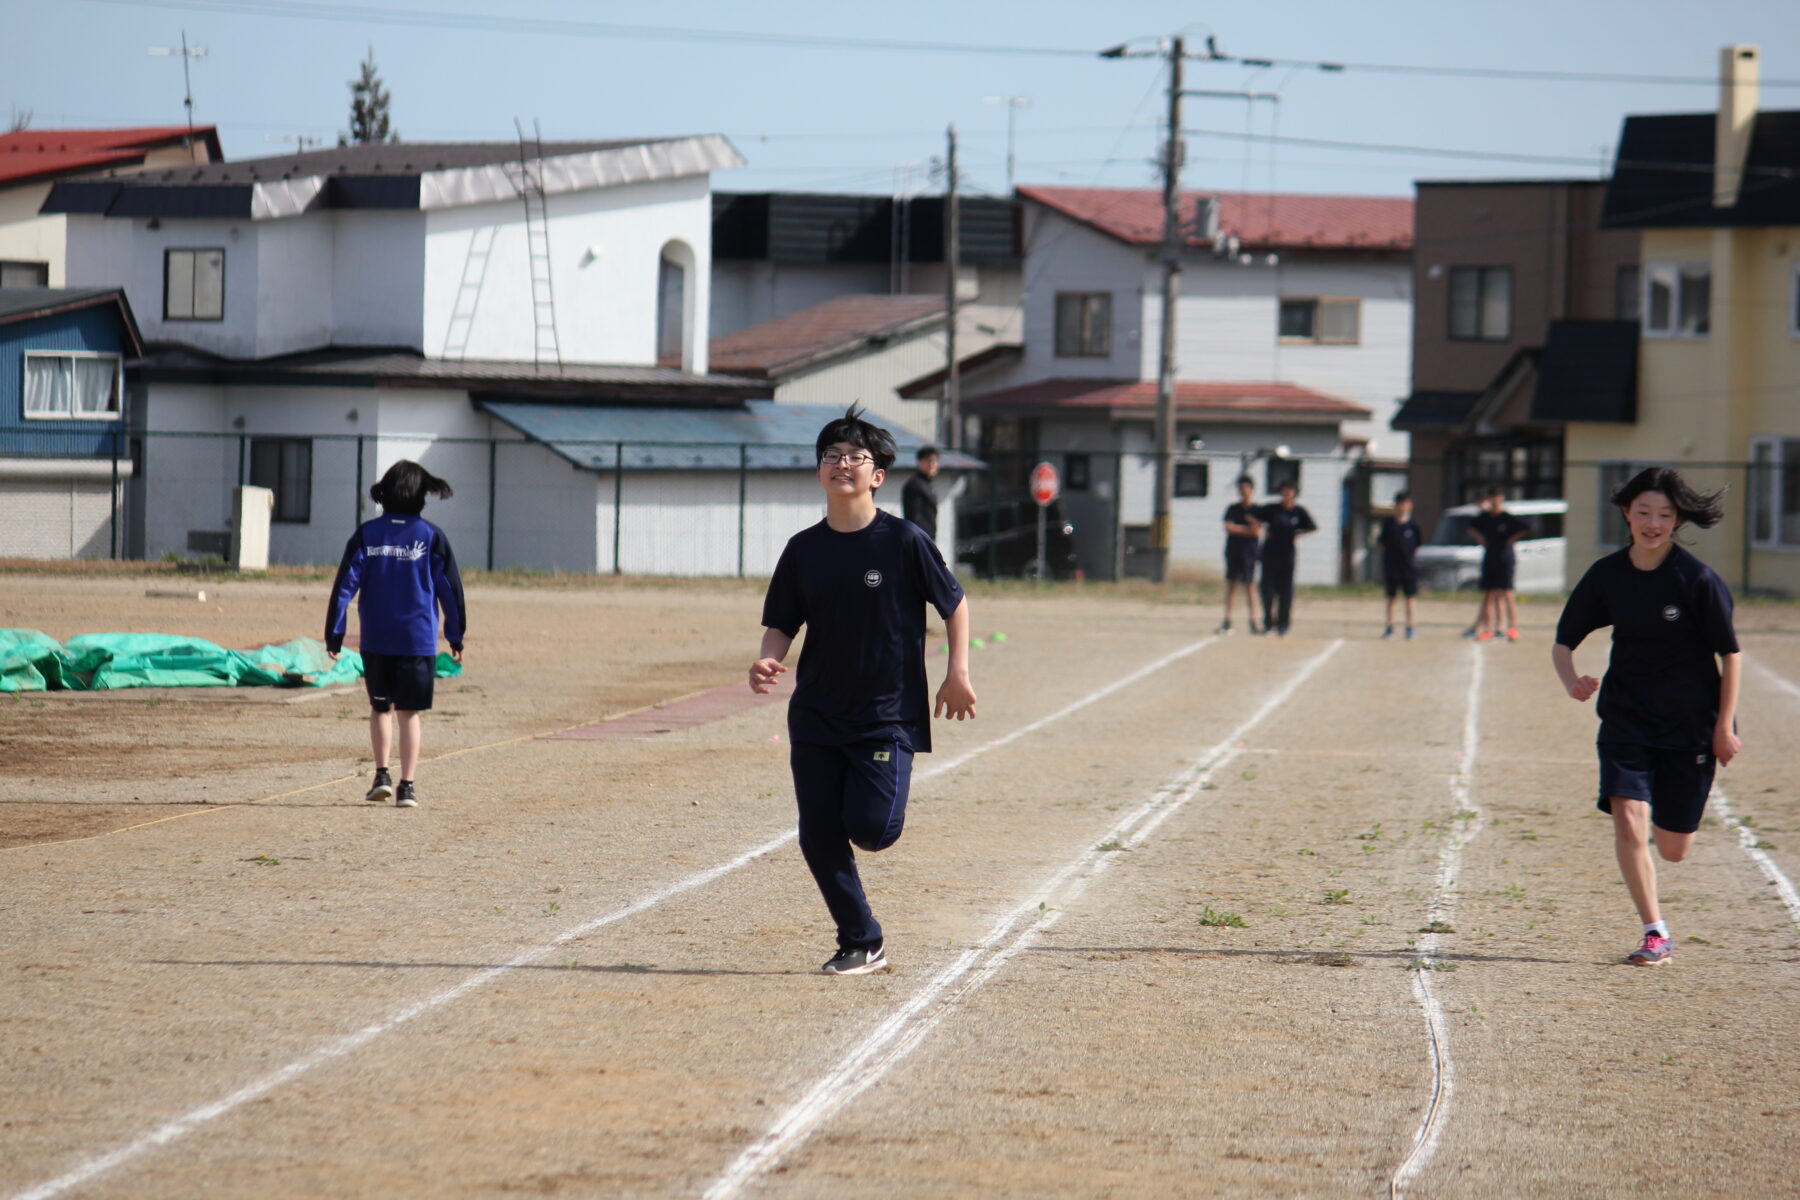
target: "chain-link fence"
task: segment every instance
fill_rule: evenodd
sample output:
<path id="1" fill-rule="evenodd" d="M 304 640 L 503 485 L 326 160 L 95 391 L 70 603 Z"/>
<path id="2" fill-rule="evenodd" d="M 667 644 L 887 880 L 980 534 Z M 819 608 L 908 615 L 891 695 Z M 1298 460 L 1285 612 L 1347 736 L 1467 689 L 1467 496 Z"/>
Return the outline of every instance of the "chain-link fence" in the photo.
<path id="1" fill-rule="evenodd" d="M 432 503 L 426 515 L 448 533 L 465 566 L 679 576 L 762 576 L 770 572 L 787 538 L 823 515 L 811 445 L 570 441 L 396 435 L 136 432 L 114 427 L 96 432 L 9 431 L 0 453 L 0 494 L 8 499 L 0 555 L 157 559 L 223 557 L 230 551 L 233 487 L 250 483 L 273 491 L 271 558 L 280 563 L 335 564 L 351 529 L 377 512 L 367 492 L 383 468 L 401 457 L 417 459 L 456 488 L 453 501 Z M 1375 579 L 1380 567 L 1370 548 L 1381 519 L 1410 478 L 1427 541 L 1472 550 L 1453 509 L 1499 485 L 1534 525 L 1529 540 L 1561 590 L 1592 558 L 1624 544 L 1624 524 L 1606 497 L 1644 463 L 1620 461 L 1529 464 L 1522 475 L 1503 459 L 1473 471 L 1468 462 L 1379 464 L 1358 456 L 1182 453 L 1174 457 L 1170 575 L 1176 579 L 1216 577 L 1223 563 L 1223 513 L 1247 475 L 1258 503 L 1272 502 L 1284 483 L 1294 482 L 1318 532 L 1301 541 L 1296 580 L 1306 584 Z M 1151 576 L 1156 455 L 1131 451 L 985 451 L 979 465 L 947 468 L 936 481 L 939 545 L 966 576 L 1110 579 Z M 1680 464 L 1696 487 L 1726 489 L 1726 521 L 1683 537 L 1736 588 L 1800 591 L 1800 442 L 1776 443 L 1753 461 Z M 1061 493 L 1042 510 L 1029 495 L 1030 471 L 1043 461 L 1057 469 Z M 877 500 L 897 513 L 912 463 L 896 462 Z"/>

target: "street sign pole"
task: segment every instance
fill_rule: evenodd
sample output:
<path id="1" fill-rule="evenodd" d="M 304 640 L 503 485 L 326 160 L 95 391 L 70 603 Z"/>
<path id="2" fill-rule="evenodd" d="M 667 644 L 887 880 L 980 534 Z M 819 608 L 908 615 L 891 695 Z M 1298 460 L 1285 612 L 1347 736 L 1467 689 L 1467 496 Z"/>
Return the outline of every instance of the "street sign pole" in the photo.
<path id="1" fill-rule="evenodd" d="M 1047 506 L 1039 506 L 1037 524 L 1037 578 L 1041 581 L 1046 578 L 1047 570 Z"/>
<path id="2" fill-rule="evenodd" d="M 1031 496 L 1038 507 L 1037 534 L 1037 578 L 1041 581 L 1048 577 L 1047 550 L 1047 508 L 1058 496 L 1060 489 L 1060 480 L 1055 466 L 1048 462 L 1040 462 L 1032 471 L 1030 477 Z"/>

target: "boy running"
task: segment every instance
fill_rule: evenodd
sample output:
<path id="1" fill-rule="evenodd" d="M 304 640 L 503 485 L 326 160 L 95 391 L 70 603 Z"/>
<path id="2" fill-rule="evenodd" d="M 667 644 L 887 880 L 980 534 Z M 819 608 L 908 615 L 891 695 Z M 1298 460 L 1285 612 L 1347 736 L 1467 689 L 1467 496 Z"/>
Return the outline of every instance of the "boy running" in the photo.
<path id="1" fill-rule="evenodd" d="M 1612 494 L 1631 532 L 1631 545 L 1594 562 L 1572 592 L 1558 624 L 1552 662 L 1568 695 L 1584 702 L 1599 689 L 1599 809 L 1613 816 L 1616 858 L 1643 925 L 1643 942 L 1626 960 L 1639 965 L 1661 964 L 1672 958 L 1672 938 L 1659 910 L 1651 837 L 1663 859 L 1677 863 L 1689 852 L 1710 791 L 1716 765 L 1727 765 L 1742 748 L 1734 729 L 1741 669 L 1730 591 L 1716 573 L 1671 539 L 1684 522 L 1710 528 L 1722 518 L 1719 493 L 1698 494 L 1671 468 L 1647 468 Z M 1572 653 L 1589 632 L 1609 625 L 1613 628 L 1611 660 L 1603 682 L 1576 672 Z"/>
<path id="2" fill-rule="evenodd" d="M 1265 631 L 1273 631 L 1279 636 L 1287 636 L 1291 616 L 1298 537 L 1317 530 L 1317 526 L 1306 509 L 1297 504 L 1298 485 L 1285 481 L 1280 488 L 1280 503 L 1257 506 L 1250 513 L 1265 530 L 1261 553 L 1261 588 Z"/>
<path id="3" fill-rule="evenodd" d="M 838 951 L 821 967 L 826 974 L 862 974 L 887 968 L 883 933 L 866 900 L 851 846 L 873 853 L 893 845 L 902 832 L 914 754 L 932 750 L 924 646 L 927 603 L 945 620 L 949 650 L 948 673 L 936 696 L 935 714 L 960 720 L 976 716 L 968 666 L 969 606 L 961 588 L 922 529 L 876 508 L 874 497 L 895 457 L 894 439 L 853 407 L 824 427 L 816 439 L 817 477 L 826 495 L 827 517 L 788 540 L 766 593 L 759 659 L 749 668 L 749 686 L 760 695 L 771 692 L 801 626 L 808 628 L 788 715 L 791 765 L 799 814 L 798 843 L 837 928 Z"/>
<path id="4" fill-rule="evenodd" d="M 450 485 L 409 460 L 397 461 L 369 491 L 384 513 L 362 525 L 349 539 L 329 598 L 325 632 L 326 649 L 334 660 L 342 652 L 350 597 L 357 595 L 365 686 L 371 705 L 370 734 L 376 773 L 365 800 L 382 803 L 393 797 L 397 807 L 415 807 L 418 802 L 414 783 L 421 745 L 423 712 L 432 708 L 439 629 L 438 610 L 443 612 L 443 633 L 455 661 L 461 663 L 466 619 L 462 585 L 451 546 L 442 531 L 420 516 L 428 493 L 448 500 L 453 494 Z M 389 767 L 397 720 L 401 778 L 396 790 Z"/>
<path id="5" fill-rule="evenodd" d="M 1237 479 L 1238 501 L 1228 506 L 1223 519 L 1226 536 L 1224 549 L 1226 585 L 1224 619 L 1217 632 L 1230 634 L 1234 595 L 1242 588 L 1249 632 L 1257 634 L 1254 583 L 1261 526 L 1254 516 L 1254 481 L 1246 474 Z"/>
<path id="6" fill-rule="evenodd" d="M 1516 564 L 1514 544 L 1531 530 L 1529 523 L 1506 511 L 1504 491 L 1493 487 L 1481 498 L 1482 511 L 1469 521 L 1469 536 L 1484 548 L 1479 584 L 1483 592 L 1482 605 L 1475 629 L 1476 640 L 1487 641 L 1497 637 L 1502 630 L 1509 641 L 1517 641 L 1519 636 L 1516 626 L 1516 605 L 1513 593 Z"/>
<path id="7" fill-rule="evenodd" d="M 1414 638 L 1418 577 L 1414 559 L 1422 539 L 1421 527 L 1412 517 L 1412 503 L 1409 490 L 1396 494 L 1393 514 L 1383 519 L 1376 542 L 1381 549 L 1384 583 L 1386 595 L 1385 638 L 1392 638 L 1395 631 L 1394 618 L 1396 595 L 1403 592 L 1405 609 L 1405 638 Z"/>

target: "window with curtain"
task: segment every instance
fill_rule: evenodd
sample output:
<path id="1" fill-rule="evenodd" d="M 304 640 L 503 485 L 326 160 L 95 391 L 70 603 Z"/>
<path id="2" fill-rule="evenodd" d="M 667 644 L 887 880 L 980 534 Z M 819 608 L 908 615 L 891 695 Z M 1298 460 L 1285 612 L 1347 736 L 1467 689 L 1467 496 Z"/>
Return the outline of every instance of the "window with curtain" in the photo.
<path id="1" fill-rule="evenodd" d="M 1511 267 L 1459 266 L 1450 269 L 1449 296 L 1449 337 L 1454 340 L 1509 341 L 1512 291 L 1512 271 Z"/>
<path id="2" fill-rule="evenodd" d="M 1800 549 L 1800 438 L 1760 437 L 1751 441 L 1750 514 L 1752 543 L 1761 549 Z"/>
<path id="3" fill-rule="evenodd" d="M 1279 301 L 1279 337 L 1286 341 L 1304 341 L 1325 344 L 1357 344 L 1360 339 L 1360 300 L 1353 297 L 1340 298 L 1284 298 Z"/>
<path id="4" fill-rule="evenodd" d="M 168 320 L 223 320 L 224 248 L 193 248 L 165 250 L 165 294 L 164 317 Z"/>
<path id="5" fill-rule="evenodd" d="M 1111 354 L 1110 337 L 1112 330 L 1111 293 L 1061 292 L 1055 296 L 1055 356 L 1060 357 L 1107 357 Z"/>
<path id="6" fill-rule="evenodd" d="M 250 442 L 250 483 L 254 486 L 269 488 L 274 494 L 275 504 L 271 520 L 280 523 L 309 523 L 312 482 L 312 440 L 303 438 L 252 438 Z"/>
<path id="7" fill-rule="evenodd" d="M 1698 339 L 1708 336 L 1710 329 L 1711 269 L 1708 263 L 1663 263 L 1646 264 L 1643 269 L 1644 297 L 1642 309 L 1643 333 L 1645 337 Z"/>
<path id="8" fill-rule="evenodd" d="M 121 394 L 120 374 L 121 360 L 118 355 L 87 353 L 26 351 L 24 370 L 24 414 L 26 418 L 116 420 L 120 412 Z"/>

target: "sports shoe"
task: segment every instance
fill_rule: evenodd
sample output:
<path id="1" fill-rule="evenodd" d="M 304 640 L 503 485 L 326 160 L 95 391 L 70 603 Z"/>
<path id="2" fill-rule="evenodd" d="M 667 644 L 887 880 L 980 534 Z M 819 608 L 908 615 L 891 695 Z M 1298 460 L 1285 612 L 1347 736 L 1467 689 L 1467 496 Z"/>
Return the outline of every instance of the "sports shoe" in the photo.
<path id="1" fill-rule="evenodd" d="M 1233 631 L 1230 621 L 1225 621 L 1216 628 L 1215 633 L 1219 635 L 1230 635 Z"/>
<path id="2" fill-rule="evenodd" d="M 1492 631 L 1482 630 L 1474 635 L 1477 642 L 1486 642 L 1494 640 L 1495 635 Z"/>
<path id="3" fill-rule="evenodd" d="M 1383 640 L 1394 638 L 1395 633 L 1394 626 L 1390 625 L 1386 627 L 1382 636 Z"/>
<path id="4" fill-rule="evenodd" d="M 1651 933 L 1646 935 L 1640 947 L 1628 956 L 1627 961 L 1635 965 L 1655 965 L 1667 962 L 1672 958 L 1673 947 L 1671 939 L 1659 934 Z"/>
<path id="5" fill-rule="evenodd" d="M 1414 627 L 1408 626 L 1405 631 L 1405 638 L 1408 640 L 1413 640 L 1415 636 L 1415 632 Z"/>
<path id="6" fill-rule="evenodd" d="M 396 801 L 396 807 L 416 807 L 418 803 L 414 783 L 410 781 L 401 781 L 397 788 Z"/>
<path id="7" fill-rule="evenodd" d="M 889 965 L 882 945 L 871 948 L 860 948 L 841 949 L 821 967 L 823 973 L 838 975 L 863 974 L 887 969 Z"/>
<path id="8" fill-rule="evenodd" d="M 1519 631 L 1515 628 L 1507 628 L 1505 635 L 1508 641 L 1515 641 L 1519 640 Z"/>
<path id="9" fill-rule="evenodd" d="M 377 768 L 370 788 L 365 796 L 365 801 L 384 803 L 393 798 L 395 791 L 389 770 L 385 768 Z"/>

